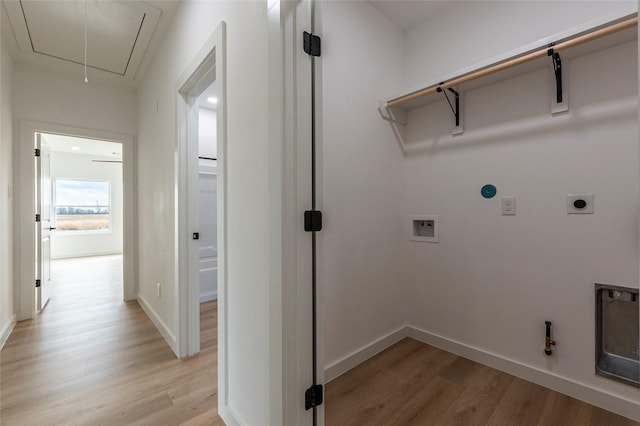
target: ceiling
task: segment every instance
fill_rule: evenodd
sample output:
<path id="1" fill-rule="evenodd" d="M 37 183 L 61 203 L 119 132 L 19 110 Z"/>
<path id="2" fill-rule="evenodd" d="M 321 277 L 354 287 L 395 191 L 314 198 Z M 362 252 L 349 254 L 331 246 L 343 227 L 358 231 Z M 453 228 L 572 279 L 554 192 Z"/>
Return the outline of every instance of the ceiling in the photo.
<path id="1" fill-rule="evenodd" d="M 47 144 L 50 150 L 54 152 L 70 153 L 84 155 L 90 155 L 102 157 L 109 157 L 118 160 L 122 160 L 122 144 L 118 143 L 92 139 L 88 139 L 70 136 L 54 134 L 42 134 L 42 138 Z"/>
<path id="2" fill-rule="evenodd" d="M 218 99 L 217 85 L 215 81 L 198 97 L 198 104 L 200 107 L 215 110 L 217 109 L 217 103 L 211 102 L 207 99 L 212 98 Z"/>
<path id="3" fill-rule="evenodd" d="M 1 0 L 6 13 L 2 13 L 2 36 L 6 39 L 16 63 L 27 63 L 71 74 L 80 79 L 84 79 L 85 47 L 84 37 L 85 19 L 87 26 L 87 72 L 89 81 L 107 82 L 126 87 L 136 87 L 145 74 L 160 45 L 179 0 Z M 456 0 L 433 1 L 381 0 L 370 0 L 372 5 L 402 29 L 406 30 L 436 15 L 444 8 Z"/>
<path id="4" fill-rule="evenodd" d="M 439 14 L 443 9 L 460 0 L 369 0 L 369 3 L 398 26 L 404 30 L 409 29 Z"/>
<path id="5" fill-rule="evenodd" d="M 83 78 L 85 61 L 85 22 L 86 26 L 86 66 L 89 80 L 106 80 L 127 86 L 136 87 L 157 50 L 178 2 L 174 1 L 92 0 L 3 0 L 7 18 L 11 31 L 6 30 L 3 25 L 3 36 L 10 39 L 9 44 L 17 62 L 25 62 L 61 70 Z"/>

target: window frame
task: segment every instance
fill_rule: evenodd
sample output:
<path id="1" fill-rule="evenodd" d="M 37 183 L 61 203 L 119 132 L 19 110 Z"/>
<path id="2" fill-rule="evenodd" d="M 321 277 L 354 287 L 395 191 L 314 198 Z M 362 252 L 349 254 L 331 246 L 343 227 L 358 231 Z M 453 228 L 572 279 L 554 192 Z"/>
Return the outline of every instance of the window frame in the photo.
<path id="1" fill-rule="evenodd" d="M 76 206 L 58 205 L 57 183 L 60 181 L 85 182 L 107 183 L 107 194 L 108 222 L 108 228 L 104 229 L 88 230 L 64 230 L 56 229 L 54 233 L 58 236 L 75 236 L 84 235 L 109 234 L 113 232 L 112 199 L 112 183 L 110 179 L 96 179 L 74 178 L 57 177 L 52 179 L 52 227 L 57 228 L 57 211 L 58 207 L 86 207 L 84 206 Z M 101 208 L 106 206 L 97 206 Z M 85 206 L 89 208 L 93 206 Z"/>

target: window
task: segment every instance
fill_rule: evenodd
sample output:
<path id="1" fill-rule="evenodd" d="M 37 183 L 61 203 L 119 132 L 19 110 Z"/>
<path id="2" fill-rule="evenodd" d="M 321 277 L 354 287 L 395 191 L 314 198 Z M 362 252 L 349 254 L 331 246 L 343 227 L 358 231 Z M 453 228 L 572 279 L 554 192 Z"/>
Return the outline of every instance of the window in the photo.
<path id="1" fill-rule="evenodd" d="M 55 180 L 55 219 L 56 229 L 61 232 L 74 231 L 92 232 L 101 231 L 108 231 L 110 227 L 110 188 L 109 182 L 103 181 L 71 180 Z"/>

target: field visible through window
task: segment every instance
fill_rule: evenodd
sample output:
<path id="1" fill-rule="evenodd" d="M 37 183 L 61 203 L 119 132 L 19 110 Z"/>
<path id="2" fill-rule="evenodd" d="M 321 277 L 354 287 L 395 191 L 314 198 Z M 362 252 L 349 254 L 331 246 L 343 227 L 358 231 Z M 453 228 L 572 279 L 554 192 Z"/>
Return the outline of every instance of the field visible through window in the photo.
<path id="1" fill-rule="evenodd" d="M 56 229 L 59 231 L 86 231 L 109 230 L 109 214 L 75 214 L 73 215 L 56 215 Z"/>
<path id="2" fill-rule="evenodd" d="M 55 183 L 55 224 L 57 230 L 61 232 L 68 231 L 82 231 L 86 232 L 97 231 L 105 231 L 110 229 L 110 193 L 109 182 L 103 181 L 71 180 L 57 179 Z"/>

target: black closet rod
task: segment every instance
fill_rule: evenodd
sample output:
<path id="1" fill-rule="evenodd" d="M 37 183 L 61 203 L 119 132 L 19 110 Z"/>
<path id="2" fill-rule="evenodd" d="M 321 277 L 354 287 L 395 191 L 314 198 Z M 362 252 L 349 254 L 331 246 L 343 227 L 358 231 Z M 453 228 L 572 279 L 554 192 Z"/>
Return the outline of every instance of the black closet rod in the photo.
<path id="1" fill-rule="evenodd" d="M 399 97 L 387 102 L 386 106 L 390 108 L 428 95 L 437 92 L 439 89 L 444 90 L 475 79 L 536 59 L 547 56 L 550 49 L 556 52 L 636 26 L 639 23 L 637 13 L 635 16 L 582 34 L 557 43 L 553 43 L 548 46 L 523 55 L 510 58 L 506 60 L 452 79 L 439 84 L 436 84 L 404 96 Z"/>

